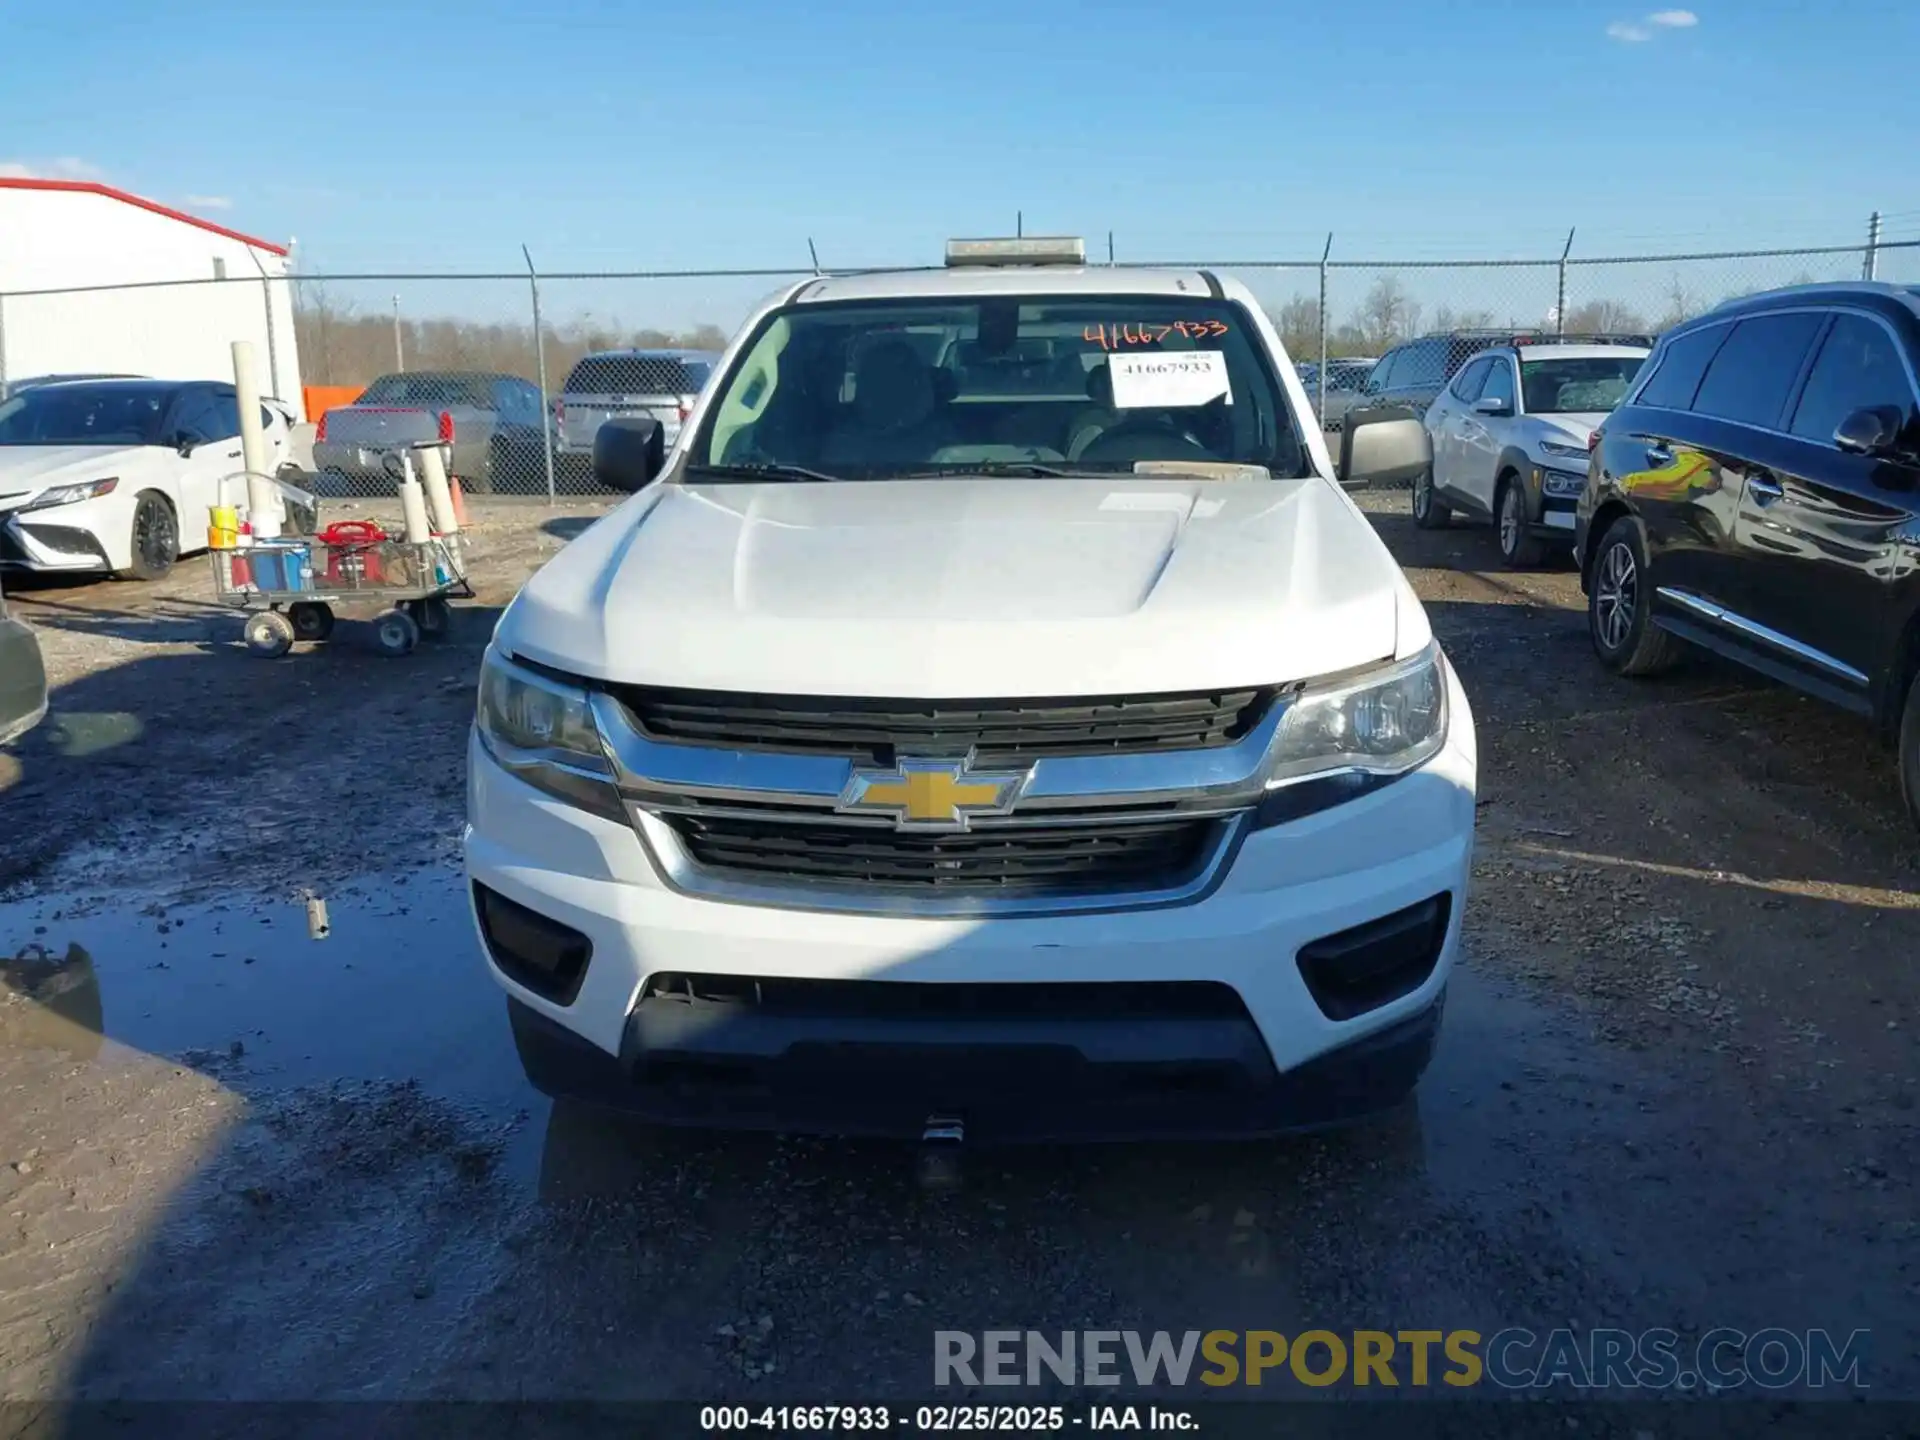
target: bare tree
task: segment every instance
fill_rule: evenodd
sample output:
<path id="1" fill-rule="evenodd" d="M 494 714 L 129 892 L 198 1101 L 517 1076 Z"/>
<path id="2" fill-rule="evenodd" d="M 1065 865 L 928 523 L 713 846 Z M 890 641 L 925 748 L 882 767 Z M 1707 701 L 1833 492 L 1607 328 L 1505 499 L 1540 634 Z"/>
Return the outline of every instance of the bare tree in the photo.
<path id="1" fill-rule="evenodd" d="M 1429 323 L 1428 329 L 1437 332 L 1493 328 L 1496 323 L 1493 311 L 1484 309 L 1470 309 L 1457 312 L 1449 305 L 1442 305 L 1434 313 Z"/>
<path id="2" fill-rule="evenodd" d="M 1377 351 L 1409 337 L 1419 329 L 1421 307 L 1406 290 L 1396 275 L 1389 273 L 1379 277 L 1369 290 L 1356 319 L 1356 327 L 1366 344 Z"/>
<path id="3" fill-rule="evenodd" d="M 334 344 L 336 326 L 352 321 L 352 305 L 336 301 L 325 285 L 317 279 L 295 279 L 293 287 L 295 337 L 298 349 L 319 384 L 332 384 L 335 365 Z"/>
<path id="4" fill-rule="evenodd" d="M 1321 315 L 1318 300 L 1310 296 L 1296 295 L 1283 304 L 1277 313 L 1270 314 L 1287 352 L 1297 360 L 1318 358 L 1320 341 Z"/>
<path id="5" fill-rule="evenodd" d="M 1667 295 L 1667 309 L 1660 322 L 1660 328 L 1664 330 L 1680 323 L 1698 313 L 1698 304 L 1677 273 L 1672 276 Z"/>
<path id="6" fill-rule="evenodd" d="M 1566 322 L 1566 330 L 1583 333 L 1641 333 L 1648 329 L 1647 321 L 1641 314 L 1624 301 L 1604 298 L 1584 303 L 1569 310 Z"/>

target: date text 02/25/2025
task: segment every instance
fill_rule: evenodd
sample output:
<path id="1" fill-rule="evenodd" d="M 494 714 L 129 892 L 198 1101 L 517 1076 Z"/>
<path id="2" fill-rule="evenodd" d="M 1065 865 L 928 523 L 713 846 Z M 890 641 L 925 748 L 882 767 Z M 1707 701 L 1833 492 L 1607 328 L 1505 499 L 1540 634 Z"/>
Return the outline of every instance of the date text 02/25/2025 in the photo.
<path id="1" fill-rule="evenodd" d="M 897 1430 L 915 1433 L 1056 1433 L 1070 1430 L 1178 1432 L 1199 1429 L 1193 1412 L 1156 1406 L 1094 1405 L 1084 1407 L 1004 1405 L 922 1405 L 910 1410 L 883 1405 L 840 1405 L 814 1404 L 770 1406 L 722 1405 L 701 1407 L 698 1426 L 704 1434 L 753 1431 L 870 1433 Z"/>

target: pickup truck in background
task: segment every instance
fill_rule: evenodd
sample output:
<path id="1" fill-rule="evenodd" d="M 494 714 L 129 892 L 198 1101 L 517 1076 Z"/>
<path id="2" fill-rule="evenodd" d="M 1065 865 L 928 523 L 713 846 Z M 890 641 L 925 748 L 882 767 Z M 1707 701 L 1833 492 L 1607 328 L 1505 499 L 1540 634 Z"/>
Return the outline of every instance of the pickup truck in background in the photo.
<path id="1" fill-rule="evenodd" d="M 420 371 L 384 375 L 373 381 L 353 404 L 328 410 L 319 418 L 314 439 L 314 463 L 323 493 L 389 494 L 393 483 L 382 467 L 383 456 L 391 449 L 438 440 L 451 473 L 469 493 L 532 493 L 546 490 L 545 437 L 540 390 L 522 378 L 494 372 Z"/>

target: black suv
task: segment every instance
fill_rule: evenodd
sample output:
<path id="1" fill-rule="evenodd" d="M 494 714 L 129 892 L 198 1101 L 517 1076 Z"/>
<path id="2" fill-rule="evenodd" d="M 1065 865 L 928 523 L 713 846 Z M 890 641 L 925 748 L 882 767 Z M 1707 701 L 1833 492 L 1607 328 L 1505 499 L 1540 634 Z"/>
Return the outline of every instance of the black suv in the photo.
<path id="1" fill-rule="evenodd" d="M 1663 335 L 1623 403 L 1595 433 L 1587 483 L 1576 511 L 1576 545 L 1593 646 L 1604 666 L 1624 675 L 1645 675 L 1671 666 L 1686 640 L 1874 720 L 1898 750 L 1904 798 L 1920 824 L 1920 378 L 1920 289 L 1865 281 L 1795 287 L 1735 301 Z"/>

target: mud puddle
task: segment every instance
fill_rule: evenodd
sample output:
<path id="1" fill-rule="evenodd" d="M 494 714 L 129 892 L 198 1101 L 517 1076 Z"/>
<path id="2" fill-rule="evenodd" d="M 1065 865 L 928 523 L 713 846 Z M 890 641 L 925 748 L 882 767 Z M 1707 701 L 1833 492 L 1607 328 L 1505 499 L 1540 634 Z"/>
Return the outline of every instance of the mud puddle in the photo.
<path id="1" fill-rule="evenodd" d="M 134 1051 L 184 1063 L 243 1091 L 346 1081 L 418 1080 L 433 1096 L 489 1106 L 519 1105 L 529 1097 L 515 1062 L 500 996 L 484 972 L 459 876 L 435 869 L 395 880 L 371 878 L 325 898 L 326 935 L 315 940 L 307 906 L 299 901 L 171 906 L 51 897 L 0 905 L 0 986 L 17 998 L 0 1007 L 0 1033 L 10 1043 L 108 1062 Z"/>

